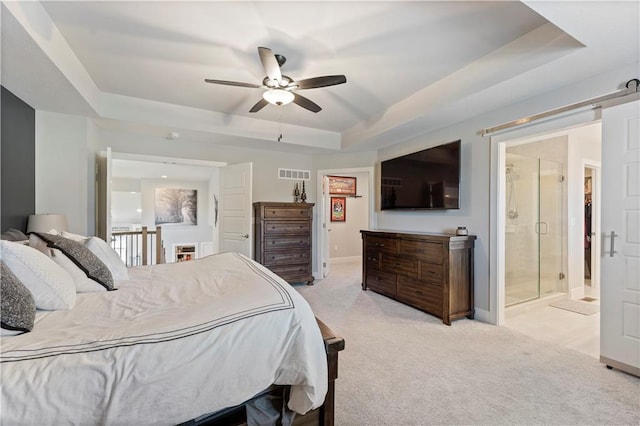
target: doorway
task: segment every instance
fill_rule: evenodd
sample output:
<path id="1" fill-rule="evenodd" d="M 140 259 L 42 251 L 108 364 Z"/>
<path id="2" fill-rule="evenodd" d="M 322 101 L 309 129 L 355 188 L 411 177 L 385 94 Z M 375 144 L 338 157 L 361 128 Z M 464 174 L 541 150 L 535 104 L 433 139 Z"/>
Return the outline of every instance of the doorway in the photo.
<path id="1" fill-rule="evenodd" d="M 318 170 L 318 204 L 317 217 L 318 252 L 317 264 L 319 268 L 319 279 L 329 276 L 331 263 L 361 259 L 361 241 L 360 230 L 375 227 L 374 206 L 374 177 L 373 166 L 363 168 L 351 168 Z M 338 221 L 331 221 L 331 197 L 337 197 L 341 194 L 330 194 L 328 176 L 356 177 L 356 194 L 351 196 L 344 196 L 344 216 Z"/>
<path id="2" fill-rule="evenodd" d="M 580 126 L 498 143 L 498 178 L 497 184 L 499 236 L 502 240 L 501 256 L 502 264 L 498 277 L 498 292 L 502 291 L 498 312 L 498 323 L 536 338 L 565 346 L 597 358 L 599 354 L 599 313 L 585 315 L 551 306 L 562 300 L 572 299 L 578 303 L 599 305 L 599 288 L 594 291 L 584 285 L 585 265 L 585 168 L 591 168 L 593 211 L 593 232 L 599 232 L 598 188 L 600 175 L 601 122 L 593 122 Z M 554 227 L 562 232 L 561 245 L 554 234 Z M 525 216 L 525 222 L 533 222 L 527 227 L 518 221 Z M 523 256 L 520 251 L 527 247 L 531 252 Z M 510 286 L 510 280 L 514 278 L 519 287 Z M 597 267 L 597 261 L 592 263 L 592 275 Z M 560 211 L 561 222 L 553 218 Z M 529 279 L 526 285 L 518 280 L 524 281 L 527 274 Z M 589 303 L 583 299 L 593 296 Z M 554 187 L 563 189 L 554 191 Z"/>

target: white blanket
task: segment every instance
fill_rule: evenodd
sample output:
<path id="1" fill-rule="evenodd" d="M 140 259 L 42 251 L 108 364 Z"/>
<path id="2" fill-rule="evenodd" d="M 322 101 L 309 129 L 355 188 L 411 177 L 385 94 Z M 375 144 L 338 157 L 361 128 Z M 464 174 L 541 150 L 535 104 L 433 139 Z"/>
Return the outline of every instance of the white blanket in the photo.
<path id="1" fill-rule="evenodd" d="M 188 262 L 131 268 L 129 281 L 120 282 L 118 291 L 78 294 L 77 306 L 67 311 L 39 312 L 33 332 L 2 339 L 0 359 L 1 389 L 0 423 L 4 425 L 35 424 L 107 424 L 111 425 L 174 424 L 241 403 L 273 384 L 292 384 L 289 408 L 302 414 L 322 404 L 327 388 L 327 366 L 322 337 L 310 307 L 295 289 L 262 266 L 239 254 L 226 253 Z"/>

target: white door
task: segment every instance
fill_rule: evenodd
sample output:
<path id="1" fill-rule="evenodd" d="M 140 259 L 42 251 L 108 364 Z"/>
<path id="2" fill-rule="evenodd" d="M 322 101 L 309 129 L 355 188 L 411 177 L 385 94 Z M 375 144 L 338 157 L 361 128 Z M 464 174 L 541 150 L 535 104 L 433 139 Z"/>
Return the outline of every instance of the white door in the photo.
<path id="1" fill-rule="evenodd" d="M 600 361 L 608 365 L 640 376 L 640 100 L 604 109 L 602 113 L 602 130 L 603 134 L 602 153 L 602 183 L 601 198 L 602 202 L 601 237 L 601 350 Z"/>
<path id="2" fill-rule="evenodd" d="M 220 252 L 239 252 L 251 258 L 253 253 L 252 224 L 252 163 L 243 163 L 220 168 L 220 201 L 219 205 L 220 213 Z"/>
<path id="3" fill-rule="evenodd" d="M 328 178 L 325 174 L 322 178 L 322 193 L 320 198 L 319 196 L 320 204 L 320 213 L 318 216 L 322 222 L 321 226 L 322 230 L 321 234 L 321 247 L 322 255 L 321 262 L 322 277 L 324 278 L 328 276 L 330 271 L 329 253 L 330 253 L 329 249 L 330 237 L 329 232 L 331 232 L 330 223 L 330 216 L 328 205 L 329 205 L 328 184 Z"/>

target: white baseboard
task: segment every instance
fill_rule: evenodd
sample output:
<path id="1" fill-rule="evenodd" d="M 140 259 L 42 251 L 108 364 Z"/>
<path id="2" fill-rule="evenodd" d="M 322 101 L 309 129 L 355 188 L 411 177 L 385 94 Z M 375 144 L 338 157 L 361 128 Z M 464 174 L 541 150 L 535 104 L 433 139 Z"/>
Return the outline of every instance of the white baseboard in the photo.
<path id="1" fill-rule="evenodd" d="M 474 319 L 478 321 L 487 323 L 496 325 L 495 324 L 491 319 L 491 316 L 489 311 L 481 309 L 475 308 L 474 311 Z"/>

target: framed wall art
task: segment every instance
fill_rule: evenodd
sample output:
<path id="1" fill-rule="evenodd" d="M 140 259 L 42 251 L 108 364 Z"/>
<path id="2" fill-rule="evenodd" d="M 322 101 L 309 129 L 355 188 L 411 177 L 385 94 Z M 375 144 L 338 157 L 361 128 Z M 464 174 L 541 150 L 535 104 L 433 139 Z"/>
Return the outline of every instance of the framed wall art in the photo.
<path id="1" fill-rule="evenodd" d="M 332 176 L 328 176 L 329 188 L 329 195 L 335 195 L 356 196 L 357 192 L 356 191 L 357 177 Z"/>
<path id="2" fill-rule="evenodd" d="M 197 225 L 197 190 L 193 189 L 159 188 L 155 188 L 155 203 L 154 207 L 155 225 L 188 225 L 193 226 Z"/>
<path id="3" fill-rule="evenodd" d="M 331 197 L 331 222 L 342 222 L 346 221 L 346 197 Z"/>

